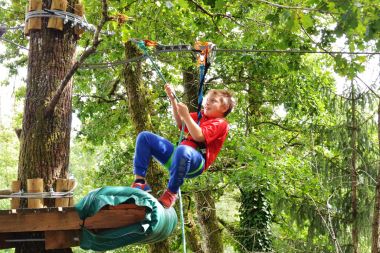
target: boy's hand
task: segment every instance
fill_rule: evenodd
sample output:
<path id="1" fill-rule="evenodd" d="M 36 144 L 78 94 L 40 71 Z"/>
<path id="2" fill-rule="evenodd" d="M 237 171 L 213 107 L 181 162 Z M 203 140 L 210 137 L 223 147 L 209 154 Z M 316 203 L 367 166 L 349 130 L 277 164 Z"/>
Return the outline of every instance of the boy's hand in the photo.
<path id="1" fill-rule="evenodd" d="M 173 94 L 175 94 L 175 92 L 171 85 L 168 83 L 166 84 L 165 85 L 165 91 L 170 100 L 176 99 L 175 98 Z"/>
<path id="2" fill-rule="evenodd" d="M 183 103 L 178 103 L 177 106 L 177 110 L 179 115 L 183 118 L 187 115 L 189 115 L 189 111 L 187 106 Z"/>

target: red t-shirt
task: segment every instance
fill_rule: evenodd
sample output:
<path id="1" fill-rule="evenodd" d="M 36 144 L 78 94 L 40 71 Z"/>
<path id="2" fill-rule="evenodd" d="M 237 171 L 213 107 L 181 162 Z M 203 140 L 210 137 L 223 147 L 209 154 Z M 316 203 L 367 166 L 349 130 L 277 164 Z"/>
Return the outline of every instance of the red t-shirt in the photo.
<path id="1" fill-rule="evenodd" d="M 227 120 L 224 118 L 210 118 L 206 116 L 202 113 L 202 117 L 199 126 L 200 126 L 205 139 L 206 153 L 206 159 L 205 170 L 214 162 L 218 154 L 221 149 L 226 138 L 228 133 L 229 127 Z M 181 145 L 187 145 L 192 147 L 196 149 L 198 146 L 196 142 L 195 142 L 190 134 L 186 135 L 186 139 L 181 142 Z M 190 113 L 192 119 L 196 122 L 198 122 L 197 112 Z M 188 133 L 187 127 L 184 132 Z"/>

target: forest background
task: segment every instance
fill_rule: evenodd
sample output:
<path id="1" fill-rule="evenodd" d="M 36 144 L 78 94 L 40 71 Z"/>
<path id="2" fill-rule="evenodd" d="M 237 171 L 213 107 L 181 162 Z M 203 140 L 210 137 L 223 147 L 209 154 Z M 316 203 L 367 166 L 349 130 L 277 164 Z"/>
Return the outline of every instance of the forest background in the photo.
<path id="1" fill-rule="evenodd" d="M 145 108 L 155 132 L 176 142 L 179 134 L 172 118 L 161 80 L 148 61 L 120 65 L 97 64 L 128 60 L 131 45 L 125 42 L 132 38 L 152 39 L 164 45 L 191 44 L 198 40 L 211 41 L 221 49 L 274 50 L 270 52 L 217 52 L 206 79 L 206 89 L 225 88 L 234 91 L 239 106 L 228 117 L 231 127 L 228 139 L 216 163 L 202 177 L 187 181 L 182 189 L 188 202 L 185 210 L 190 252 L 212 252 L 212 246 L 230 252 L 379 252 L 378 233 L 380 186 L 379 141 L 380 93 L 379 89 L 380 59 L 378 54 L 349 54 L 327 53 L 333 51 L 362 52 L 380 52 L 380 2 L 367 0 L 355 1 L 288 0 L 272 2 L 264 0 L 247 1 L 207 0 L 148 1 L 144 0 L 123 1 L 109 0 L 108 12 L 112 19 L 105 24 L 103 30 L 112 31 L 113 35 L 101 35 L 102 42 L 73 77 L 72 111 L 76 123 L 72 125 L 69 172 L 80 183 L 74 194 L 78 200 L 93 189 L 107 185 L 130 185 L 132 178 L 132 164 L 135 138 L 140 127 L 134 120 L 133 98 L 148 94 L 140 106 Z M 23 30 L 9 30 L 1 37 L 17 44 L 2 41 L 1 64 L 8 70 L 1 85 L 11 87 L 16 100 L 12 107 L 1 107 L 0 112 L 11 110 L 11 122 L 0 120 L 0 190 L 9 187 L 11 181 L 18 178 L 20 145 L 15 130 L 22 129 L 27 78 L 28 52 L 18 46 L 28 46 L 28 37 L 23 35 Z M 191 99 L 194 94 L 189 87 L 197 87 L 198 72 L 194 53 L 168 53 L 155 56 L 165 76 L 176 88 L 178 95 L 191 106 L 195 106 Z M 0 1 L 0 23 L 9 28 L 23 24 L 26 1 Z M 220 236 L 212 243 L 206 241 L 213 236 L 206 228 L 209 224 L 202 224 L 202 205 L 207 212 L 216 211 L 215 219 Z M 100 1 L 83 1 L 88 22 L 97 24 L 102 11 Z M 94 34 L 86 32 L 78 42 L 78 56 L 91 45 Z M 181 237 L 179 228 L 170 239 L 170 252 L 181 252 Z M 114 252 L 153 252 L 151 247 L 141 245 L 119 249 Z M 128 80 L 128 67 L 133 70 L 141 68 L 140 80 Z M 141 94 L 130 94 L 129 82 L 142 83 Z M 324 53 L 282 53 L 275 50 L 320 52 Z M 9 208 L 8 200 L 0 200 L 1 209 Z M 133 17 L 132 21 L 124 22 L 125 17 Z"/>

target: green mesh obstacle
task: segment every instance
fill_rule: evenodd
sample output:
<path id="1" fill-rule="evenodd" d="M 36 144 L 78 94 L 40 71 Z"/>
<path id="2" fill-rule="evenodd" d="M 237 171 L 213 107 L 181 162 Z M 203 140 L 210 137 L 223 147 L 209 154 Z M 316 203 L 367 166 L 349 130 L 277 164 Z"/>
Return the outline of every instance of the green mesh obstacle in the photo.
<path id="1" fill-rule="evenodd" d="M 82 220 L 95 214 L 106 205 L 116 205 L 124 203 L 132 203 L 137 205 L 146 207 L 146 215 L 143 221 L 126 227 L 108 230 L 96 233 L 96 234 L 86 228 L 82 228 L 80 243 L 80 247 L 84 249 L 90 249 L 98 251 L 102 251 L 109 250 L 136 243 L 153 243 L 161 241 L 170 236 L 174 230 L 177 224 L 177 216 L 174 208 L 166 209 L 150 194 L 138 189 L 127 187 L 102 187 L 91 192 L 78 203 L 75 207 L 79 215 Z"/>

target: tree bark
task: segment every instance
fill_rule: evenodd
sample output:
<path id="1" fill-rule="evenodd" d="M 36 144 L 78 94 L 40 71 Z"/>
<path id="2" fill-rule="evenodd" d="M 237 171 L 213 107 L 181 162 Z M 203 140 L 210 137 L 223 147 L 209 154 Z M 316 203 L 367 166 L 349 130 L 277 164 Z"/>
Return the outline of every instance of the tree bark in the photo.
<path id="1" fill-rule="evenodd" d="M 72 93 L 72 86 L 71 81 L 64 90 L 55 110 L 49 117 L 45 117 L 45 113 L 46 107 L 57 89 L 61 81 L 72 66 L 75 53 L 77 39 L 69 25 L 66 26 L 63 32 L 45 28 L 47 24 L 47 19 L 42 19 L 42 30 L 30 30 L 30 41 L 28 63 L 27 86 L 22 129 L 20 136 L 20 147 L 18 173 L 18 177 L 22 185 L 22 189 L 26 190 L 26 180 L 33 178 L 43 178 L 46 192 L 54 185 L 56 178 L 68 178 L 68 170 L 70 147 L 70 139 L 72 104 L 71 105 Z M 16 252 L 45 252 L 44 247 L 44 243 L 22 243 L 16 248 Z M 50 0 L 43 0 L 43 8 L 50 8 Z M 54 206 L 54 201 L 45 201 L 45 205 L 50 206 Z M 56 251 L 59 252 L 71 252 L 71 249 Z M 69 6 L 73 6 L 75 1 L 69 1 Z M 73 12 L 70 8 L 68 11 Z"/>
<path id="2" fill-rule="evenodd" d="M 380 210 L 380 163 L 377 165 L 378 169 L 376 181 L 375 202 L 374 209 L 372 227 L 372 242 L 371 253 L 380 253 L 379 240 L 379 230 Z M 379 98 L 378 111 L 377 109 L 378 117 L 377 127 L 378 135 L 378 144 L 380 148 L 380 100 Z"/>
<path id="3" fill-rule="evenodd" d="M 202 233 L 202 249 L 199 249 L 199 243 L 194 241 L 191 242 L 193 252 L 223 252 L 222 232 L 218 224 L 215 207 L 215 203 L 210 191 L 204 191 L 206 192 L 195 193 L 197 216 Z M 185 102 L 188 106 L 190 111 L 196 111 L 198 106 L 198 97 L 199 81 L 197 84 L 196 79 L 197 71 L 191 67 L 183 71 L 183 81 L 185 93 Z M 192 226 L 192 230 L 187 233 L 187 237 L 190 239 L 197 240 L 199 234 L 196 227 Z M 188 234 L 192 232 L 192 236 Z"/>
<path id="4" fill-rule="evenodd" d="M 211 190 L 207 190 L 201 192 L 195 193 L 197 214 L 201 229 L 203 238 L 203 247 L 204 252 L 208 253 L 223 252 L 222 230 L 219 226 L 216 214 L 215 202 L 212 196 Z"/>
<path id="5" fill-rule="evenodd" d="M 183 75 L 184 97 L 184 102 L 192 112 L 197 110 L 198 102 L 197 94 L 198 94 L 197 76 L 197 72 L 194 67 L 190 67 L 182 71 Z M 201 246 L 200 240 L 200 236 L 199 232 L 198 227 L 193 218 L 193 212 L 194 212 L 193 208 L 189 208 L 186 217 L 186 238 L 188 246 L 192 252 L 200 253 L 204 252 Z"/>
<path id="6" fill-rule="evenodd" d="M 351 196 L 352 219 L 352 235 L 353 253 L 358 253 L 358 232 L 359 234 L 358 227 L 358 216 L 357 183 L 357 171 L 356 166 L 357 156 L 356 152 L 357 152 L 356 144 L 357 140 L 357 134 L 358 128 L 357 130 L 356 113 L 356 108 L 355 91 L 353 82 L 351 82 L 351 119 L 352 123 L 351 128 L 351 144 L 350 144 L 352 152 L 351 159 L 351 190 L 352 198 Z"/>
<path id="7" fill-rule="evenodd" d="M 126 65 L 124 70 L 125 88 L 126 87 L 129 104 L 129 111 L 136 130 L 136 134 L 145 130 L 152 131 L 154 128 L 151 119 L 151 113 L 152 103 L 149 89 L 144 86 L 142 79 L 142 71 L 141 62 L 133 62 Z M 147 180 L 151 186 L 153 195 L 158 196 L 166 187 L 166 181 L 163 169 L 155 162 L 151 162 L 147 174 Z M 169 253 L 169 244 L 168 240 L 164 240 L 164 241 L 150 245 L 150 252 L 155 253 Z M 137 47 L 130 41 L 125 44 L 125 50 L 126 58 L 129 59 L 140 55 L 141 53 Z"/>

